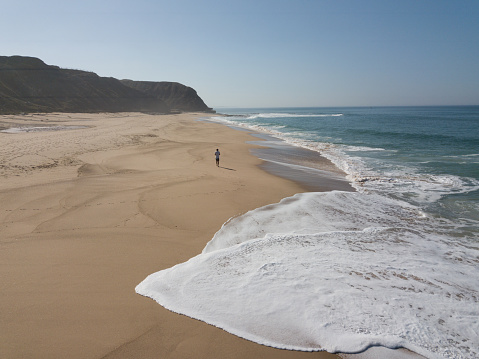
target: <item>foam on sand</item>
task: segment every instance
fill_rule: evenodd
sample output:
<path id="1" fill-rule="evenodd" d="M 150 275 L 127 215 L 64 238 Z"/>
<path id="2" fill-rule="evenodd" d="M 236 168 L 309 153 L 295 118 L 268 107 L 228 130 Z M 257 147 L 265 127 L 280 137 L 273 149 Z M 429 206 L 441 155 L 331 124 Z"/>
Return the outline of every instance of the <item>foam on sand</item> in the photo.
<path id="1" fill-rule="evenodd" d="M 372 346 L 392 348 L 404 347 L 430 358 L 473 358 L 479 354 L 479 342 L 475 341 L 479 328 L 477 320 L 479 295 L 478 248 L 473 243 L 451 237 L 454 224 L 431 218 L 417 208 L 404 202 L 366 193 L 335 191 L 331 192 L 298 194 L 279 203 L 254 210 L 227 222 L 207 245 L 201 254 L 184 263 L 151 275 L 135 288 L 138 293 L 152 298 L 168 309 L 207 322 L 244 338 L 273 347 L 310 351 L 325 350 L 332 352 L 355 353 Z"/>

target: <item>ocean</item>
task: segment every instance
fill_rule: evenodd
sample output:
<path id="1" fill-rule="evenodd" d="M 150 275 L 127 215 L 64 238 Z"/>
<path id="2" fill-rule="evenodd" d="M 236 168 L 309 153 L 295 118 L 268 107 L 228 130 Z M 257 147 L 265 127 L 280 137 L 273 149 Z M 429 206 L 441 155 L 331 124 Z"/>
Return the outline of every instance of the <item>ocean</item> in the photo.
<path id="1" fill-rule="evenodd" d="M 136 287 L 138 293 L 151 297 L 170 310 L 204 321 L 247 339 L 278 348 L 309 351 L 320 350 L 344 353 L 358 353 L 370 347 L 407 348 L 428 358 L 478 358 L 479 351 L 479 106 L 474 106 L 446 107 L 402 107 L 218 109 L 223 115 L 209 119 L 233 127 L 255 130 L 269 150 L 255 152 L 257 156 L 302 178 L 311 190 L 230 219 L 215 235 L 200 255 L 174 267 L 151 275 Z M 331 178 L 344 177 L 353 190 L 314 191 L 329 174 Z M 337 169 L 324 168 L 310 159 L 307 153 L 318 153 L 332 162 Z"/>

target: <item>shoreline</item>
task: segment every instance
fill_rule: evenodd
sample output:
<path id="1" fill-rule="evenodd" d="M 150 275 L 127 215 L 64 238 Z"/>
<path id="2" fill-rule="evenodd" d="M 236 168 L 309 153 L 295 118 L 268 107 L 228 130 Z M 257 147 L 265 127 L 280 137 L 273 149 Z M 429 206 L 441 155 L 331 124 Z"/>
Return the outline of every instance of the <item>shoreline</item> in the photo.
<path id="1" fill-rule="evenodd" d="M 268 135 L 260 134 L 252 134 L 261 140 L 249 142 L 261 146 L 260 148 L 254 148 L 250 150 L 252 154 L 264 161 L 259 167 L 274 175 L 290 180 L 299 184 L 304 188 L 306 192 L 324 192 L 333 190 L 346 191 L 357 191 L 346 178 L 347 175 L 328 159 L 322 156 L 321 153 L 308 149 L 294 146 L 289 144 L 283 140 Z"/>
<path id="2" fill-rule="evenodd" d="M 175 357 L 210 356 L 242 357 L 249 355 L 271 358 L 294 358 L 298 357 L 335 358 L 339 356 L 323 352 L 308 353 L 287 351 L 263 346 L 237 337 L 205 323 L 170 312 L 149 299 L 135 293 L 133 288 L 149 274 L 185 261 L 199 253 L 214 234 L 229 218 L 305 190 L 298 184 L 270 174 L 259 168 L 262 161 L 249 153 L 251 136 L 218 124 L 206 124 L 195 121 L 201 114 L 189 114 L 158 116 L 130 113 L 126 114 L 44 114 L 17 119 L 13 116 L 2 116 L 1 123 L 28 121 L 30 125 L 88 125 L 84 129 L 3 134 L 0 155 L 2 160 L 0 194 L 1 271 L 7 274 L 2 281 L 3 295 L 0 301 L 4 312 L 0 321 L 1 338 L 0 355 L 6 358 L 32 357 L 69 358 Z M 214 164 L 214 151 L 218 147 L 222 153 L 219 169 Z"/>
<path id="3" fill-rule="evenodd" d="M 307 185 L 288 179 L 284 172 L 297 173 L 294 167 L 282 166 L 283 176 L 266 171 L 265 162 L 252 153 L 267 148 L 253 138 L 253 131 L 238 131 L 225 125 L 197 120 L 209 114 L 151 115 L 135 113 L 114 114 L 35 114 L 27 119 L 29 125 L 54 126 L 75 125 L 87 127 L 79 129 L 15 133 L 0 133 L 0 178 L 0 264 L 2 272 L 7 274 L 1 283 L 3 294 L 0 303 L 4 309 L 0 323 L 0 356 L 7 358 L 69 358 L 194 357 L 223 357 L 242 358 L 247 355 L 268 358 L 336 358 L 367 359 L 377 348 L 353 355 L 282 350 L 254 343 L 200 321 L 171 312 L 150 299 L 136 294 L 134 288 L 150 274 L 186 261 L 200 253 L 206 244 L 229 218 L 307 190 Z M 398 358 L 418 358 L 414 354 L 404 350 L 386 351 Z M 342 181 L 333 175 L 324 188 L 331 190 Z M 214 165 L 214 151 L 218 147 L 222 153 L 219 169 Z M 26 119 L 2 116 L 0 122 L 21 123 Z"/>
<path id="4" fill-rule="evenodd" d="M 246 132 L 254 138 L 246 143 L 256 146 L 250 149 L 250 153 L 263 161 L 259 166 L 265 171 L 271 174 L 291 181 L 298 184 L 303 188 L 303 192 L 322 192 L 334 190 L 345 191 L 356 191 L 349 180 L 346 179 L 347 174 L 319 152 L 314 151 L 310 149 L 294 146 L 281 139 L 269 134 L 245 127 L 241 127 L 211 120 L 212 115 L 209 119 L 203 119 L 204 122 L 223 125 L 237 131 Z M 231 116 L 233 115 L 218 114 L 216 116 Z"/>

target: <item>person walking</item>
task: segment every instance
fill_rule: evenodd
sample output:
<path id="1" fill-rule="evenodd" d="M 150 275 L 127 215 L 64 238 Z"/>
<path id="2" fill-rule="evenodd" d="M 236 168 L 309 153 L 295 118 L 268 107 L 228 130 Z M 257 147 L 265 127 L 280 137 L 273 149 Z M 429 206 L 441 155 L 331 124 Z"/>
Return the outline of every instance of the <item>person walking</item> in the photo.
<path id="1" fill-rule="evenodd" d="M 220 154 L 219 149 L 216 149 L 215 155 L 216 157 L 216 166 L 219 167 L 219 162 Z"/>

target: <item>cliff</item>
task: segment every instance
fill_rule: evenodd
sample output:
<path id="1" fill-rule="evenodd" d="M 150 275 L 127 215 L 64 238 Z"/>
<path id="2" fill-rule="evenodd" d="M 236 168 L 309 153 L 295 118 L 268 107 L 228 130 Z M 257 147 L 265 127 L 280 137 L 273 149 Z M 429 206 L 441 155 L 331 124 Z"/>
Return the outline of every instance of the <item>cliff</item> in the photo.
<path id="1" fill-rule="evenodd" d="M 143 81 L 121 80 L 122 83 L 134 89 L 138 90 L 163 101 L 168 105 L 171 110 L 176 111 L 183 111 L 192 112 L 196 111 L 207 112 L 212 112 L 212 109 L 208 107 L 198 95 L 196 91 L 192 88 L 175 82 L 155 82 Z"/>
<path id="2" fill-rule="evenodd" d="M 85 71 L 64 69 L 46 64 L 39 59 L 31 57 L 14 56 L 8 57 L 0 55 L 0 114 L 12 114 L 26 112 L 115 112 L 133 111 L 169 113 L 173 108 L 177 111 L 192 111 L 188 109 L 194 107 L 196 112 L 209 109 L 205 104 L 203 109 L 190 105 L 195 101 L 202 100 L 196 95 L 197 99 L 182 96 L 183 100 L 175 100 L 176 95 L 165 91 L 162 95 L 169 99 L 176 107 L 171 106 L 159 96 L 126 85 L 118 79 L 101 77 L 94 73 Z"/>

